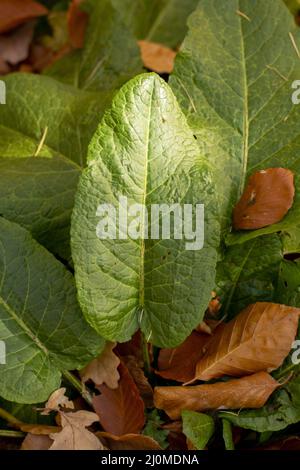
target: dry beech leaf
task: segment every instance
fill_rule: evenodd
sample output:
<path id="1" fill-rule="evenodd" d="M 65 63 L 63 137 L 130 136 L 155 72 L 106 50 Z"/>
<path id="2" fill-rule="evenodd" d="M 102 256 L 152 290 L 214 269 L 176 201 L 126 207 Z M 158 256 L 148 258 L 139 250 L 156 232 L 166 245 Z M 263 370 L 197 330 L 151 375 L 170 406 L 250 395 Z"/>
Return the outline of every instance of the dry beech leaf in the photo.
<path id="1" fill-rule="evenodd" d="M 21 450 L 31 450 L 29 451 L 37 450 L 35 451 L 42 450 L 49 450 L 49 449 L 53 443 L 53 441 L 49 436 L 45 435 L 37 435 L 29 433 L 28 433 L 24 440 L 23 441 L 21 446 Z"/>
<path id="2" fill-rule="evenodd" d="M 161 349 L 159 353 L 158 362 L 158 369 L 156 374 L 166 379 L 174 380 L 180 382 L 187 382 L 193 379 L 195 375 L 195 369 L 197 364 L 205 352 L 205 347 L 211 338 L 208 334 L 193 332 L 181 345 L 176 348 L 170 349 Z"/>
<path id="3" fill-rule="evenodd" d="M 3 61 L 9 63 L 7 64 L 15 65 L 28 58 L 29 52 L 29 48 L 33 37 L 35 22 L 29 22 L 19 28 L 15 31 L 8 35 L 4 35 L 0 36 L 0 56 Z"/>
<path id="4" fill-rule="evenodd" d="M 112 434 L 105 432 L 98 432 L 97 435 L 101 440 L 106 447 L 111 450 L 161 450 L 161 448 L 157 442 L 153 439 L 147 436 L 142 435 L 138 434 L 128 434 L 121 436 L 116 436 Z"/>
<path id="5" fill-rule="evenodd" d="M 142 367 L 144 366 L 144 361 L 142 349 L 141 332 L 139 329 L 132 337 L 129 341 L 122 343 L 118 343 L 115 350 L 118 355 L 122 357 L 127 356 L 134 356 L 141 368 Z"/>
<path id="6" fill-rule="evenodd" d="M 258 229 L 279 222 L 286 214 L 293 204 L 295 190 L 294 185 L 294 175 L 290 170 L 283 168 L 269 168 L 269 169 L 258 171 L 251 176 L 241 198 L 235 207 L 233 213 L 233 225 L 236 230 L 249 230 Z"/>
<path id="7" fill-rule="evenodd" d="M 61 427 L 48 425 L 36 424 L 24 424 L 22 423 L 18 425 L 18 427 L 21 431 L 35 435 L 48 435 L 59 432 L 61 431 Z"/>
<path id="8" fill-rule="evenodd" d="M 144 402 L 147 408 L 153 408 L 153 390 L 146 377 L 143 370 L 139 364 L 137 358 L 134 356 L 123 356 L 122 359 L 129 371 L 139 391 L 140 395 Z"/>
<path id="9" fill-rule="evenodd" d="M 91 379 L 96 385 L 106 384 L 109 388 L 114 389 L 118 387 L 118 383 L 120 376 L 118 371 L 118 367 L 120 363 L 120 359 L 114 354 L 113 350 L 116 345 L 115 343 L 107 342 L 105 348 L 99 357 L 91 361 L 85 368 L 80 371 L 81 378 L 84 383 Z"/>
<path id="10" fill-rule="evenodd" d="M 83 410 L 73 412 L 59 412 L 61 419 L 62 431 L 50 434 L 50 438 L 54 441 L 49 450 L 102 450 L 103 446 L 97 436 L 86 429 L 89 426 L 98 420 L 98 417 L 95 413 Z"/>
<path id="11" fill-rule="evenodd" d="M 65 396 L 66 388 L 62 387 L 52 393 L 47 402 L 44 409 L 41 414 L 43 415 L 47 415 L 52 411 L 59 411 L 61 407 L 65 408 L 74 409 L 74 405 L 72 401 L 69 401 L 68 397 Z"/>
<path id="12" fill-rule="evenodd" d="M 131 433 L 136 434 L 141 431 L 145 423 L 144 410 L 144 403 L 140 396 L 136 385 L 125 366 L 121 363 L 119 367 L 120 379 L 117 389 L 111 389 L 104 385 L 96 386 L 102 395 L 94 396 L 93 402 L 94 408 L 99 417 L 100 422 L 104 430 L 115 435 L 120 436 Z"/>
<path id="13" fill-rule="evenodd" d="M 258 302 L 246 308 L 232 320 L 221 328 L 218 328 L 208 344 L 206 353 L 199 361 L 197 365 L 194 380 L 209 380 L 227 375 L 238 377 L 251 374 L 262 370 L 271 371 L 279 367 L 289 352 L 297 332 L 300 309 L 279 304 L 264 302 Z"/>
<path id="14" fill-rule="evenodd" d="M 169 48 L 160 44 L 143 40 L 138 41 L 141 52 L 142 60 L 145 67 L 155 72 L 160 73 L 171 73 L 173 69 L 174 65 L 174 61 L 176 56 L 176 52 Z"/>
<path id="15" fill-rule="evenodd" d="M 258 372 L 258 373 L 238 379 L 234 379 L 226 382 L 221 382 L 188 387 L 178 386 L 156 387 L 154 390 L 154 403 L 156 407 L 165 411 L 171 419 L 179 419 L 181 415 L 181 410 L 205 411 L 213 409 L 230 409 L 253 408 L 259 408 L 263 406 L 273 391 L 280 385 L 272 376 L 265 372 Z"/>
<path id="16" fill-rule="evenodd" d="M 82 3 L 82 0 L 72 0 L 69 8 L 67 16 L 68 24 L 69 40 L 72 47 L 76 49 L 78 48 L 82 48 L 84 44 L 85 34 L 86 29 L 89 17 L 87 13 L 80 8 L 80 4 Z"/>
<path id="17" fill-rule="evenodd" d="M 30 0 L 0 0 L 0 33 L 3 33 L 9 31 L 17 26 L 37 17 L 45 15 L 49 12 L 44 6 L 37 2 Z"/>

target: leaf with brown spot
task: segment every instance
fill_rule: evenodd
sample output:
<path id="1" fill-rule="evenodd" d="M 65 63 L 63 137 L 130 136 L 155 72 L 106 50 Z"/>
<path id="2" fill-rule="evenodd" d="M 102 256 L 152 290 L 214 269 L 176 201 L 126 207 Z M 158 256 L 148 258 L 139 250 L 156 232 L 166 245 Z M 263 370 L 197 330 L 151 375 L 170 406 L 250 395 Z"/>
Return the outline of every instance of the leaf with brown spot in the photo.
<path id="1" fill-rule="evenodd" d="M 147 436 L 142 435 L 138 434 L 128 434 L 121 436 L 116 436 L 112 434 L 105 432 L 99 432 L 97 434 L 105 446 L 106 447 L 111 450 L 161 450 L 161 448 L 157 442 L 153 439 Z"/>
<path id="2" fill-rule="evenodd" d="M 209 343 L 205 354 L 199 361 L 197 365 L 194 380 L 209 380 L 227 375 L 238 377 L 252 374 L 259 371 L 272 371 L 279 367 L 289 352 L 297 332 L 300 309 L 279 304 L 264 302 L 259 302 L 249 306 L 221 329 L 217 329 Z"/>
<path id="3" fill-rule="evenodd" d="M 120 376 L 118 371 L 118 367 L 120 363 L 120 359 L 114 354 L 113 350 L 116 345 L 115 343 L 107 342 L 103 351 L 99 357 L 91 361 L 85 368 L 80 371 L 80 375 L 84 383 L 91 379 L 96 385 L 106 384 L 109 388 L 114 389 L 118 387 L 118 383 Z"/>
<path id="4" fill-rule="evenodd" d="M 102 450 L 103 446 L 97 436 L 86 429 L 89 426 L 98 420 L 98 417 L 95 413 L 83 410 L 65 413 L 61 411 L 59 412 L 61 419 L 62 431 L 50 434 L 50 438 L 54 441 L 49 450 Z"/>
<path id="5" fill-rule="evenodd" d="M 173 69 L 174 65 L 174 61 L 176 56 L 176 52 L 169 48 L 160 44 L 143 40 L 138 41 L 140 49 L 143 63 L 146 68 L 158 73 L 171 73 Z"/>
<path id="6" fill-rule="evenodd" d="M 159 353 L 158 362 L 158 370 L 154 372 L 163 378 L 173 380 L 180 382 L 187 382 L 193 379 L 195 375 L 195 369 L 198 362 L 205 352 L 205 347 L 211 338 L 209 334 L 194 332 L 180 345 L 176 348 L 168 349 L 161 349 Z"/>
<path id="7" fill-rule="evenodd" d="M 0 0 L 0 33 L 7 32 L 21 24 L 22 24 L 30 20 L 47 14 L 48 10 L 44 6 L 37 2 L 32 0 Z"/>
<path id="8" fill-rule="evenodd" d="M 86 29 L 88 23 L 89 15 L 79 7 L 82 3 L 82 0 L 72 0 L 68 10 L 67 16 L 69 37 L 69 41 L 73 48 L 78 49 L 82 48 L 84 46 L 84 42 Z"/>
<path id="9" fill-rule="evenodd" d="M 35 435 L 30 433 L 29 432 L 23 441 L 21 446 L 21 450 L 28 450 L 32 451 L 32 450 L 36 451 L 43 450 L 49 450 L 49 449 L 53 443 L 53 441 L 49 436 L 45 435 Z"/>
<path id="10" fill-rule="evenodd" d="M 136 385 L 127 368 L 121 363 L 119 367 L 120 379 L 117 389 L 112 390 L 105 385 L 96 386 L 102 395 L 94 397 L 93 402 L 94 408 L 99 417 L 100 422 L 104 430 L 115 435 L 120 436 L 127 434 L 138 434 L 142 429 L 145 423 L 144 410 L 144 403 L 140 396 Z"/>
<path id="11" fill-rule="evenodd" d="M 195 386 L 156 387 L 154 390 L 154 403 L 156 407 L 165 411 L 171 419 L 179 419 L 183 410 L 204 411 L 218 409 L 228 409 L 259 408 L 263 406 L 273 391 L 281 385 L 266 372 L 258 372 L 258 373 L 238 379 L 231 380 L 226 382 L 220 382 L 212 384 L 207 384 Z"/>
<path id="12" fill-rule="evenodd" d="M 295 192 L 294 183 L 294 175 L 290 170 L 283 168 L 267 168 L 269 169 L 258 171 L 251 176 L 243 193 L 233 212 L 233 225 L 236 230 L 252 230 L 264 227 L 280 222 L 292 206 Z"/>

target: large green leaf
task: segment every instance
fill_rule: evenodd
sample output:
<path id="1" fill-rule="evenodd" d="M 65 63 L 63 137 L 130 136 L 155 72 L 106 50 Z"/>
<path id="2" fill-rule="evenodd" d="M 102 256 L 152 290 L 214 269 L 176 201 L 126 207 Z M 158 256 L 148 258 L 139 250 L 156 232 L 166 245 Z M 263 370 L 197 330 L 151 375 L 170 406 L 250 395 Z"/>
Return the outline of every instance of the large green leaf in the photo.
<path id="1" fill-rule="evenodd" d="M 178 99 L 198 140 L 201 149 L 215 168 L 221 216 L 225 228 L 229 227 L 232 208 L 243 190 L 248 175 L 259 169 L 274 166 L 282 166 L 298 170 L 300 143 L 300 131 L 299 127 L 300 107 L 292 103 L 292 82 L 300 77 L 300 62 L 291 37 L 300 48 L 299 32 L 291 15 L 281 0 L 229 0 L 222 2 L 215 0 L 200 0 L 198 8 L 189 19 L 189 32 L 177 57 L 175 68 L 170 84 Z M 299 220 L 299 197 L 297 197 L 297 206 L 292 209 Z M 280 230 L 278 225 L 272 231 Z M 297 179 L 297 192 L 300 185 Z"/>
<path id="2" fill-rule="evenodd" d="M 192 443 L 196 450 L 203 450 L 206 446 L 209 440 L 212 436 L 214 432 L 214 421 L 212 417 L 203 413 L 199 413 L 194 411 L 184 410 L 182 414 L 183 432 L 188 439 Z"/>
<path id="3" fill-rule="evenodd" d="M 118 88 L 133 76 L 142 71 L 142 65 L 138 45 L 133 35 L 123 22 L 121 15 L 112 5 L 112 0 L 85 0 L 83 7 L 89 14 L 89 21 L 83 50 L 76 51 L 56 62 L 46 73 L 57 79 L 65 82 L 76 88 L 87 90 L 109 90 Z"/>
<path id="4" fill-rule="evenodd" d="M 103 347 L 103 341 L 85 322 L 76 299 L 76 291 L 72 276 L 57 260 L 34 240 L 26 230 L 0 217 L 0 340 L 6 343 L 6 365 L 1 364 L 0 396 L 8 400 L 23 403 L 35 403 L 45 401 L 50 393 L 60 385 L 62 370 L 80 368 L 99 353 Z"/>
<path id="5" fill-rule="evenodd" d="M 273 234 L 260 237 L 240 245 L 229 247 L 218 264 L 216 277 L 217 291 L 221 298 L 222 310 L 222 314 L 229 318 L 234 316 L 249 304 L 259 301 L 273 301 L 278 278 L 279 267 L 283 257 L 281 240 L 277 234 Z"/>
<path id="6" fill-rule="evenodd" d="M 65 259 L 69 259 L 71 255 L 70 250 L 70 218 L 74 203 L 74 199 L 79 177 L 81 170 L 76 164 L 62 157 L 57 156 L 52 158 L 0 158 L 0 214 L 7 219 L 18 223 L 30 231 L 33 237 L 51 251 Z"/>
<path id="7" fill-rule="evenodd" d="M 141 328 L 148 340 L 159 346 L 171 347 L 181 343 L 203 317 L 214 282 L 216 258 L 215 246 L 218 242 L 218 230 L 215 220 L 214 190 L 209 167 L 203 160 L 190 130 L 168 85 L 155 74 L 145 74 L 137 77 L 124 86 L 115 98 L 111 108 L 106 114 L 89 147 L 88 168 L 84 171 L 80 181 L 72 219 L 72 253 L 74 261 L 79 300 L 87 319 L 96 330 L 109 340 L 127 341 L 137 329 Z M 98 239 L 96 232 L 100 217 L 95 214 L 100 203 L 118 205 L 119 196 L 127 196 L 129 206 L 134 203 L 145 204 L 148 210 L 154 204 L 188 203 L 193 205 L 201 203 L 205 204 L 205 244 L 202 250 L 187 250 L 185 240 L 174 239 L 174 232 L 169 240 Z"/>
<path id="8" fill-rule="evenodd" d="M 170 47 L 176 48 L 183 40 L 187 30 L 186 22 L 188 17 L 196 7 L 199 0 L 112 0 L 113 5 L 121 14 L 124 21 L 130 28 L 138 38 L 165 44 Z"/>

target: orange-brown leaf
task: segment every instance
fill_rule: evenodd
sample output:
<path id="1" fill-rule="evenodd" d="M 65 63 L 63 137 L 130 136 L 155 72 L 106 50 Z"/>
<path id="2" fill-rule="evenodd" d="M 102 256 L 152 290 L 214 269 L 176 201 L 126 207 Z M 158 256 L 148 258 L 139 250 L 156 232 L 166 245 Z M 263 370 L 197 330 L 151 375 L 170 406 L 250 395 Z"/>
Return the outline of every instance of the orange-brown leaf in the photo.
<path id="1" fill-rule="evenodd" d="M 49 435 L 53 433 L 61 432 L 61 428 L 57 426 L 46 425 L 38 424 L 24 424 L 22 423 L 17 426 L 21 431 L 35 435 Z"/>
<path id="2" fill-rule="evenodd" d="M 141 368 L 137 359 L 135 356 L 123 356 L 122 358 L 132 377 L 139 391 L 140 395 L 144 402 L 146 407 L 153 408 L 153 390 L 149 382 L 144 373 L 143 369 Z"/>
<path id="3" fill-rule="evenodd" d="M 99 417 L 100 422 L 104 430 L 115 435 L 119 436 L 132 433 L 136 434 L 141 431 L 145 423 L 144 410 L 144 403 L 140 396 L 136 385 L 129 373 L 128 369 L 121 363 L 119 367 L 120 379 L 117 389 L 111 389 L 104 385 L 96 386 L 102 395 L 94 397 L 93 402 L 94 408 Z"/>
<path id="4" fill-rule="evenodd" d="M 205 347 L 211 338 L 208 334 L 193 332 L 181 345 L 176 348 L 168 349 L 161 349 L 158 358 L 158 369 L 157 374 L 164 378 L 174 380 L 180 382 L 187 382 L 193 379 L 195 375 L 195 369 L 198 362 L 205 352 Z"/>
<path id="5" fill-rule="evenodd" d="M 297 332 L 300 309 L 273 303 L 259 302 L 249 306 L 221 329 L 217 329 L 209 343 L 205 355 L 201 358 L 196 367 L 195 380 L 209 380 L 227 375 L 238 377 L 251 374 L 260 371 L 271 371 L 279 367 L 289 352 Z"/>
<path id="6" fill-rule="evenodd" d="M 294 195 L 295 191 L 294 186 L 294 175 L 290 170 L 283 168 L 269 168 L 269 169 L 258 171 L 251 176 L 243 193 L 233 212 L 233 225 L 236 230 L 251 230 L 261 228 L 279 222 L 286 214 L 293 204 Z"/>
<path id="7" fill-rule="evenodd" d="M 118 387 L 118 383 L 120 376 L 118 371 L 118 367 L 120 363 L 120 359 L 114 354 L 113 350 L 115 346 L 115 343 L 107 342 L 104 349 L 98 358 L 91 361 L 85 368 L 81 370 L 80 374 L 83 382 L 86 382 L 91 379 L 96 385 L 102 385 L 104 382 L 108 387 L 113 389 Z"/>
<path id="8" fill-rule="evenodd" d="M 157 442 L 153 439 L 147 436 L 142 435 L 138 434 L 128 434 L 121 436 L 116 436 L 112 434 L 105 432 L 100 432 L 96 434 L 98 435 L 105 446 L 106 447 L 111 450 L 161 450 L 161 448 Z"/>
<path id="9" fill-rule="evenodd" d="M 37 2 L 32 0 L 0 0 L 0 33 L 3 33 L 9 31 L 17 26 L 37 17 L 45 15 L 49 12 L 44 6 Z"/>
<path id="10" fill-rule="evenodd" d="M 87 13 L 80 8 L 80 4 L 82 3 L 82 0 L 72 0 L 71 4 L 70 4 L 67 16 L 68 23 L 69 41 L 73 48 L 82 48 L 84 44 L 85 34 L 86 29 L 89 17 Z"/>
<path id="11" fill-rule="evenodd" d="M 271 394 L 280 385 L 272 376 L 265 372 L 258 372 L 258 373 L 238 379 L 231 380 L 226 382 L 220 382 L 212 384 L 207 384 L 195 386 L 156 387 L 154 390 L 154 403 L 156 407 L 165 411 L 171 419 L 179 419 L 183 410 L 204 411 L 214 409 L 230 409 L 253 408 L 259 408 L 263 406 Z"/>
<path id="12" fill-rule="evenodd" d="M 39 450 L 49 450 L 49 449 L 53 443 L 53 441 L 49 436 L 45 435 L 37 435 L 29 433 L 28 433 L 24 440 L 23 441 L 21 446 L 21 450 L 30 450 L 30 451 L 34 450 L 38 451 Z"/>
<path id="13" fill-rule="evenodd" d="M 173 69 L 174 65 L 174 61 L 176 56 L 176 52 L 169 48 L 160 44 L 143 40 L 139 40 L 138 43 L 140 47 L 141 54 L 143 63 L 145 67 L 149 69 L 158 73 L 171 73 Z"/>

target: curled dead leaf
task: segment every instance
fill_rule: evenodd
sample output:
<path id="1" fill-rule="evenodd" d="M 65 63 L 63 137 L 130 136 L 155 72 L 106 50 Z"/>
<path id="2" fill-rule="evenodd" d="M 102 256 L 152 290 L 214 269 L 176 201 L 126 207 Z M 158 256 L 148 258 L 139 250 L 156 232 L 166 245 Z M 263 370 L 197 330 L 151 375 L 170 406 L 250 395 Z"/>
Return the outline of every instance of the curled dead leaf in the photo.
<path id="1" fill-rule="evenodd" d="M 80 375 L 84 383 L 91 379 L 96 385 L 106 384 L 109 388 L 114 389 L 118 387 L 118 383 L 120 376 L 118 371 L 118 367 L 120 363 L 120 359 L 114 354 L 113 350 L 116 345 L 115 343 L 107 342 L 104 349 L 98 358 L 91 361 L 85 368 L 80 371 Z"/>
<path id="2" fill-rule="evenodd" d="M 0 0 L 0 33 L 4 33 L 9 31 L 14 28 L 30 20 L 47 14 L 48 10 L 44 6 L 37 2 L 32 0 Z"/>
<path id="3" fill-rule="evenodd" d="M 156 387 L 154 390 L 154 403 L 156 407 L 165 411 L 171 419 L 179 419 L 181 415 L 181 410 L 205 411 L 215 409 L 230 409 L 253 408 L 259 408 L 263 406 L 273 391 L 281 385 L 266 372 L 258 372 L 258 373 L 238 379 L 231 380 L 226 382 L 220 382 L 212 384 L 207 384 L 195 386 Z"/>
<path id="4" fill-rule="evenodd" d="M 145 67 L 155 72 L 160 73 L 171 73 L 173 69 L 174 65 L 174 61 L 176 56 L 176 52 L 169 48 L 160 44 L 143 40 L 138 41 L 141 52 L 142 60 Z"/>
<path id="5" fill-rule="evenodd" d="M 198 362 L 205 352 L 205 348 L 210 338 L 210 336 L 204 333 L 191 332 L 193 333 L 180 345 L 176 348 L 161 349 L 159 353 L 158 362 L 158 370 L 154 372 L 163 378 L 173 380 L 180 382 L 187 382 L 193 379 L 195 375 L 195 369 Z"/>
<path id="6" fill-rule="evenodd" d="M 138 434 L 142 429 L 145 423 L 144 408 L 144 404 L 141 398 L 137 387 L 127 368 L 122 362 L 119 367 L 120 378 L 117 389 L 109 389 L 105 384 L 97 386 L 101 394 L 93 398 L 93 405 L 95 410 L 99 417 L 100 422 L 104 430 L 115 435 L 120 436 L 127 434 Z"/>
<path id="7" fill-rule="evenodd" d="M 70 409 L 74 409 L 74 405 L 72 401 L 69 401 L 68 397 L 66 395 L 65 397 L 66 388 L 62 387 L 52 393 L 47 402 L 44 409 L 41 413 L 43 415 L 47 415 L 52 411 L 59 411 L 61 407 Z"/>
<path id="8" fill-rule="evenodd" d="M 140 395 L 144 402 L 147 408 L 153 408 L 153 390 L 138 361 L 136 357 L 131 355 L 129 356 L 123 356 L 122 359 L 129 371 L 139 391 Z"/>
<path id="9" fill-rule="evenodd" d="M 106 447 L 111 450 L 161 450 L 161 448 L 157 442 L 153 439 L 147 436 L 142 435 L 138 434 L 128 434 L 121 436 L 116 436 L 112 434 L 105 432 L 100 432 L 96 434 L 101 440 Z"/>
<path id="10" fill-rule="evenodd" d="M 279 304 L 264 302 L 259 302 L 249 306 L 232 320 L 221 328 L 218 328 L 207 346 L 207 350 L 197 364 L 194 380 L 209 380 L 227 375 L 238 377 L 251 374 L 260 371 L 271 371 L 279 367 L 289 352 L 297 332 L 300 309 Z"/>
<path id="11" fill-rule="evenodd" d="M 294 175 L 290 170 L 283 168 L 269 168 L 269 169 L 258 171 L 251 176 L 243 193 L 233 212 L 233 225 L 236 230 L 252 230 L 271 225 L 280 221 L 286 214 L 293 204 L 295 190 L 294 185 Z"/>

